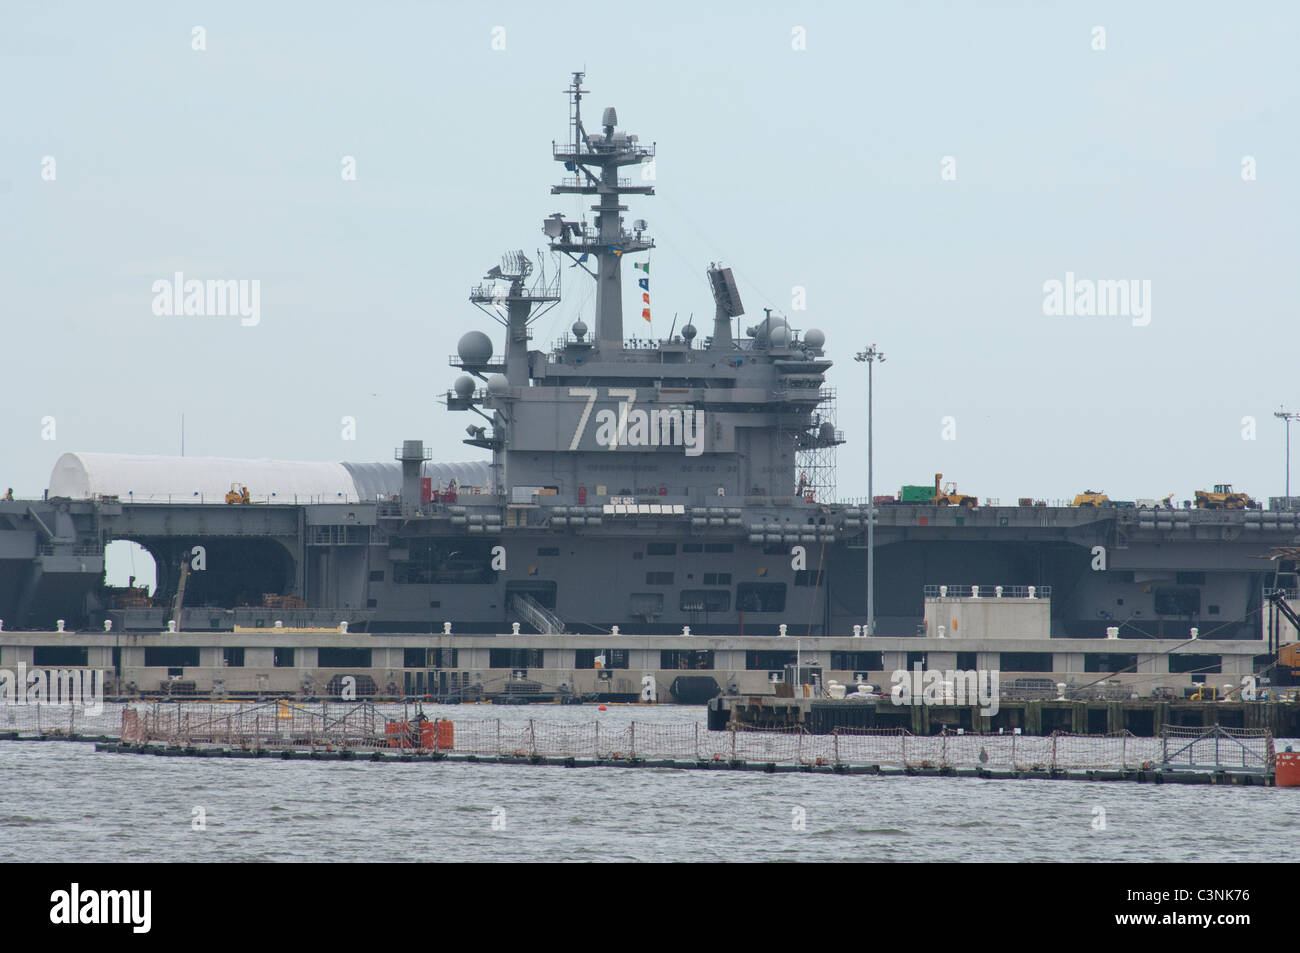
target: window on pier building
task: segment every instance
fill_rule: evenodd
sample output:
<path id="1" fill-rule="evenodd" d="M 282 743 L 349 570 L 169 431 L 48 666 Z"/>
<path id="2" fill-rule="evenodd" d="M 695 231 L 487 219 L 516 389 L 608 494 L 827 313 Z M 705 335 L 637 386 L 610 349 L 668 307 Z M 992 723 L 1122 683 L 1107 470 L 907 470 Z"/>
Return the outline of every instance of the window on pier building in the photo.
<path id="1" fill-rule="evenodd" d="M 629 649 L 577 649 L 575 653 L 575 669 L 595 669 L 595 659 L 599 656 L 604 656 L 604 669 L 629 669 Z"/>
<path id="2" fill-rule="evenodd" d="M 1137 655 L 1128 653 L 1084 653 L 1084 671 L 1091 673 L 1114 673 L 1124 671 L 1136 671 Z"/>
<path id="3" fill-rule="evenodd" d="M 969 671 L 975 670 L 978 668 L 976 652 L 957 652 L 956 666 L 958 670 Z"/>
<path id="4" fill-rule="evenodd" d="M 820 587 L 823 583 L 824 570 L 797 570 L 795 573 L 794 585 L 808 587 Z"/>
<path id="5" fill-rule="evenodd" d="M 746 669 L 753 671 L 781 670 L 788 665 L 796 665 L 797 651 L 759 650 L 751 650 L 746 652 Z"/>
<path id="6" fill-rule="evenodd" d="M 321 668 L 371 668 L 371 649 L 365 648 L 337 648 L 323 647 L 318 649 L 318 656 L 317 665 Z"/>
<path id="7" fill-rule="evenodd" d="M 292 648 L 275 648 L 273 651 L 273 667 L 294 667 L 295 659 L 295 650 Z"/>
<path id="8" fill-rule="evenodd" d="M 543 649 L 523 649 L 495 648 L 489 650 L 489 667 L 496 669 L 527 669 L 543 667 Z"/>
<path id="9" fill-rule="evenodd" d="M 657 571 L 646 573 L 646 585 L 673 585 L 674 572 Z"/>
<path id="10" fill-rule="evenodd" d="M 646 554 L 650 556 L 672 556 L 677 554 L 677 543 L 647 543 Z"/>
<path id="11" fill-rule="evenodd" d="M 1179 652 L 1175 652 L 1168 655 L 1170 673 L 1220 674 L 1222 670 L 1222 656 L 1206 654 L 1187 654 Z"/>
<path id="12" fill-rule="evenodd" d="M 883 653 L 876 651 L 831 651 L 830 656 L 831 660 L 830 669 L 840 671 L 879 671 L 884 669 Z"/>
<path id="13" fill-rule="evenodd" d="M 88 665 L 88 647 L 66 646 L 34 646 L 33 651 L 33 666 L 43 668 L 84 667 Z"/>
<path id="14" fill-rule="evenodd" d="M 784 612 L 786 603 L 786 585 L 782 583 L 766 583 L 742 582 L 737 585 L 736 607 L 738 611 L 755 612 Z"/>
<path id="15" fill-rule="evenodd" d="M 145 648 L 145 667 L 167 667 L 172 668 L 197 667 L 200 663 L 198 647 L 155 646 Z"/>
<path id="16" fill-rule="evenodd" d="M 403 650 L 403 667 L 412 669 L 425 668 L 456 668 L 458 649 L 452 648 L 408 647 Z"/>
<path id="17" fill-rule="evenodd" d="M 714 666 L 714 650 L 661 650 L 660 657 L 660 669 L 668 669 L 689 670 L 693 669 L 712 670 Z"/>
<path id="18" fill-rule="evenodd" d="M 911 670 L 918 665 L 924 670 L 928 670 L 928 653 L 924 652 L 908 652 L 906 656 L 906 669 Z"/>
<path id="19" fill-rule="evenodd" d="M 1053 654 L 1036 652 L 1005 652 L 1000 654 L 999 666 L 1002 671 L 1009 672 L 1051 672 L 1053 668 Z"/>
<path id="20" fill-rule="evenodd" d="M 245 650 L 243 647 L 223 647 L 222 651 L 223 655 L 223 665 L 227 667 L 244 667 L 245 661 L 244 662 Z"/>

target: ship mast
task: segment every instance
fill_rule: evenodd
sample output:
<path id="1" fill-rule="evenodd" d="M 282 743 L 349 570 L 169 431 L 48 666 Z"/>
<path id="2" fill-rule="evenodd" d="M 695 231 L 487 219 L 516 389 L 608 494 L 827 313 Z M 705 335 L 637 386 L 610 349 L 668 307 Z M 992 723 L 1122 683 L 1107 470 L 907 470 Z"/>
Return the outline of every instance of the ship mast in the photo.
<path id="1" fill-rule="evenodd" d="M 596 280 L 595 344 L 599 347 L 622 349 L 623 341 L 621 255 L 654 248 L 654 240 L 643 236 L 644 222 L 638 220 L 632 233 L 623 227 L 621 196 L 627 194 L 654 195 L 654 186 L 618 176 L 620 167 L 641 164 L 655 156 L 654 144 L 647 148 L 640 145 L 637 136 L 616 130 L 617 114 L 613 107 L 606 107 L 601 118 L 603 132 L 588 135 L 581 118 L 582 72 L 574 72 L 572 84 L 566 91 L 571 101 L 570 121 L 572 140 L 563 144 L 553 143 L 553 158 L 574 175 L 551 187 L 551 194 L 577 194 L 598 196 L 598 202 L 590 207 L 596 214 L 594 231 L 584 222 L 566 222 L 560 212 L 551 216 L 543 223 L 552 250 L 567 254 Z M 584 263 L 593 256 L 597 263 L 594 271 Z"/>

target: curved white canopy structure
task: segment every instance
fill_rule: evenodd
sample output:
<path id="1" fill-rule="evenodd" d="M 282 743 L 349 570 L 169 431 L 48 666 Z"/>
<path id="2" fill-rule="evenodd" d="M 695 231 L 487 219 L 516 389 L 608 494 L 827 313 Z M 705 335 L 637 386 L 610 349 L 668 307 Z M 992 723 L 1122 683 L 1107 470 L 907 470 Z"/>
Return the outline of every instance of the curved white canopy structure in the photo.
<path id="1" fill-rule="evenodd" d="M 233 485 L 247 486 L 251 499 L 261 502 L 298 503 L 335 503 L 369 501 L 399 495 L 401 488 L 401 468 L 397 462 L 355 464 L 228 458 L 69 452 L 58 458 L 50 478 L 48 496 L 80 499 L 114 495 L 127 502 L 221 502 Z M 421 472 L 445 488 L 454 478 L 459 485 L 486 486 L 490 469 L 485 461 L 447 464 L 425 463 Z"/>

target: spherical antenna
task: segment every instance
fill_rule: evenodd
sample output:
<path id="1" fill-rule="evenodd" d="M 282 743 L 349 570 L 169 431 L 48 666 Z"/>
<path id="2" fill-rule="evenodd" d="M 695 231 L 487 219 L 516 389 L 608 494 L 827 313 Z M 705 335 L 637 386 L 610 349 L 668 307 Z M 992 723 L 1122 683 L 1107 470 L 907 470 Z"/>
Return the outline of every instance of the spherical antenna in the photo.
<path id="1" fill-rule="evenodd" d="M 575 339 L 580 342 L 583 341 L 589 330 L 587 325 L 579 318 L 572 326 L 572 333 Z"/>
<path id="2" fill-rule="evenodd" d="M 693 324 L 688 323 L 682 328 L 681 333 L 682 337 L 688 342 L 692 341 L 697 336 L 697 330 Z"/>
<path id="3" fill-rule="evenodd" d="M 475 388 L 475 382 L 473 378 L 468 375 L 462 375 L 455 380 L 454 387 L 455 393 L 460 398 L 467 399 L 473 395 Z"/>
<path id="4" fill-rule="evenodd" d="M 502 396 L 509 392 L 509 383 L 505 375 L 495 374 L 487 379 L 487 389 L 490 395 L 495 396 Z"/>
<path id="5" fill-rule="evenodd" d="M 782 348 L 787 346 L 789 342 L 789 329 L 784 326 L 779 326 L 772 329 L 769 338 L 770 345 L 775 348 Z"/>
<path id="6" fill-rule="evenodd" d="M 493 351 L 493 346 L 490 338 L 481 331 L 474 330 L 465 333 L 459 340 L 457 348 L 459 356 L 464 363 L 471 364 L 485 364 L 490 361 Z"/>
<path id="7" fill-rule="evenodd" d="M 804 335 L 804 343 L 809 347 L 816 350 L 820 350 L 824 347 L 826 340 L 826 336 L 824 332 L 819 329 L 813 328 L 807 331 Z"/>

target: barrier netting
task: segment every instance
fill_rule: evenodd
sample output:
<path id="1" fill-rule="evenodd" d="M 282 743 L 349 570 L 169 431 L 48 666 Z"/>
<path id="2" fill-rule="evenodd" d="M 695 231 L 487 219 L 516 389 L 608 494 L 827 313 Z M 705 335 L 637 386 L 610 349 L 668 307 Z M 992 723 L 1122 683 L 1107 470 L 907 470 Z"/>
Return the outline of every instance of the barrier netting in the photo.
<path id="1" fill-rule="evenodd" d="M 601 722 L 558 723 L 537 719 L 427 719 L 407 706 L 325 703 L 310 705 L 275 702 L 252 705 L 157 705 L 122 710 L 119 737 L 127 743 L 234 746 L 248 748 L 404 749 L 497 757 L 736 762 L 836 766 L 884 766 L 914 768 L 980 768 L 1021 771 L 1210 768 L 1270 771 L 1274 765 L 1273 737 L 1265 730 L 1167 726 L 1160 737 L 1142 738 L 1126 733 L 1101 735 L 1058 733 L 1043 737 L 1012 734 L 943 734 L 919 737 L 903 729 L 837 729 L 828 734 L 809 734 L 801 729 L 735 730 L 710 731 L 699 723 L 631 723 L 614 726 Z"/>

